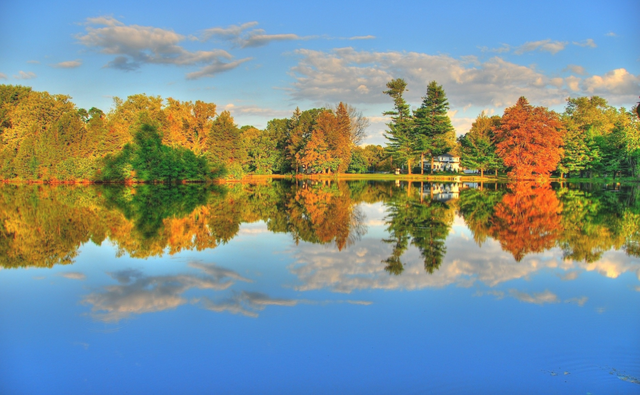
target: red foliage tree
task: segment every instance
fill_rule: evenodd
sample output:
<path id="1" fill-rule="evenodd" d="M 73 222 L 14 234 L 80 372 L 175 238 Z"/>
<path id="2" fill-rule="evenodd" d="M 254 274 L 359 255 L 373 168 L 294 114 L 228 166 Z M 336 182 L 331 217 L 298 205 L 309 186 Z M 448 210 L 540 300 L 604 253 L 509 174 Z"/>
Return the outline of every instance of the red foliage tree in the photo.
<path id="1" fill-rule="evenodd" d="M 496 151 L 503 161 L 505 165 L 512 168 L 509 175 L 518 178 L 530 178 L 535 174 L 546 177 L 555 170 L 564 153 L 562 148 L 564 128 L 557 114 L 543 107 L 532 107 L 525 98 L 521 97 L 515 105 L 506 109 L 500 127 L 495 128 L 495 136 L 497 143 Z"/>

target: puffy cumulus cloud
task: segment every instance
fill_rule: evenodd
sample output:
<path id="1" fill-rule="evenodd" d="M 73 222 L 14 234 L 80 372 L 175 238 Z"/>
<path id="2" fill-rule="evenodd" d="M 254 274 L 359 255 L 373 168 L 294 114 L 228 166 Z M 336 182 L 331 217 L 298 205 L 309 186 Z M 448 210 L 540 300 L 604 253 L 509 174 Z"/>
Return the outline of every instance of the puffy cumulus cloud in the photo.
<path id="1" fill-rule="evenodd" d="M 295 52 L 302 58 L 291 70 L 294 81 L 289 91 L 295 100 L 310 100 L 320 103 L 328 101 L 345 101 L 353 103 L 386 103 L 390 100 L 382 93 L 386 88 L 386 83 L 393 78 L 402 77 L 407 81 L 409 90 L 405 95 L 409 102 L 419 103 L 426 90 L 426 84 L 433 79 L 443 85 L 452 106 L 501 107 L 514 104 L 520 96 L 526 96 L 529 100 L 547 105 L 562 104 L 568 95 L 568 91 L 558 88 L 557 82 L 531 67 L 517 65 L 496 57 L 483 62 L 474 57 L 454 58 L 447 55 L 434 55 L 412 52 L 383 52 L 357 51 L 352 48 L 342 48 L 327 52 L 304 49 Z"/>
<path id="2" fill-rule="evenodd" d="M 257 292 L 249 292 L 244 291 L 235 294 L 231 297 L 217 302 L 207 298 L 203 298 L 203 307 L 208 310 L 216 312 L 228 312 L 234 314 L 240 314 L 251 317 L 258 317 L 258 312 L 263 310 L 268 306 L 294 306 L 302 301 L 292 299 L 272 298 L 263 293 Z"/>
<path id="3" fill-rule="evenodd" d="M 14 79 L 24 80 L 33 79 L 37 78 L 37 75 L 33 72 L 18 71 L 20 72 L 18 74 L 13 76 Z"/>
<path id="4" fill-rule="evenodd" d="M 547 52 L 555 54 L 565 49 L 567 42 L 555 41 L 549 39 L 544 40 L 528 42 L 520 46 L 515 49 L 514 53 L 519 55 L 528 52 L 537 51 L 535 50 Z"/>
<path id="5" fill-rule="evenodd" d="M 546 290 L 540 293 L 536 293 L 530 294 L 513 289 L 509 290 L 510 297 L 511 296 L 523 302 L 536 304 L 540 305 L 550 303 L 558 303 L 559 301 L 558 296 L 548 290 Z"/>
<path id="6" fill-rule="evenodd" d="M 617 278 L 622 274 L 628 272 L 635 273 L 636 277 L 640 280 L 640 260 L 630 258 L 624 251 L 607 251 L 598 262 L 591 263 L 577 262 L 575 265 L 586 271 L 594 271 L 609 278 Z"/>
<path id="7" fill-rule="evenodd" d="M 134 25 L 126 25 L 111 17 L 99 17 L 86 19 L 86 33 L 75 35 L 78 42 L 90 48 L 97 49 L 102 53 L 116 56 L 105 67 L 128 71 L 135 70 L 145 64 L 157 64 L 187 66 L 206 64 L 201 70 L 188 74 L 187 77 L 191 79 L 214 75 L 221 72 L 230 70 L 250 59 L 243 59 L 225 63 L 222 59 L 229 60 L 233 58 L 228 52 L 219 49 L 207 51 L 188 51 L 179 44 L 187 38 L 173 31 L 154 27 Z"/>
<path id="8" fill-rule="evenodd" d="M 576 92 L 580 91 L 580 84 L 582 80 L 579 78 L 574 76 L 570 76 L 566 78 L 565 79 L 565 83 L 566 85 L 571 91 Z"/>
<path id="9" fill-rule="evenodd" d="M 67 272 L 65 273 L 61 273 L 60 276 L 61 276 L 68 279 L 79 280 L 84 280 L 86 279 L 86 275 L 84 273 L 76 272 Z"/>
<path id="10" fill-rule="evenodd" d="M 357 51 L 352 48 L 339 48 L 328 52 L 305 49 L 296 50 L 300 61 L 289 71 L 294 80 L 287 90 L 294 100 L 308 100 L 319 104 L 342 101 L 367 104 L 390 103 L 390 99 L 382 93 L 386 88 L 386 83 L 394 78 L 403 78 L 407 82 L 409 91 L 405 93 L 406 100 L 416 106 L 421 102 L 428 82 L 434 80 L 443 85 L 452 108 L 490 108 L 499 109 L 515 104 L 519 97 L 524 96 L 537 105 L 552 106 L 563 105 L 569 96 L 597 94 L 616 104 L 628 103 L 639 90 L 640 76 L 632 75 L 624 69 L 613 70 L 602 76 L 580 77 L 573 74 L 565 78 L 547 76 L 533 66 L 522 66 L 497 57 L 481 62 L 475 57 L 454 58 L 447 55 L 434 55 L 412 52 L 391 52 Z M 567 69 L 577 73 L 584 71 L 580 66 L 570 65 Z M 458 129 L 458 133 L 467 131 Z"/>
<path id="11" fill-rule="evenodd" d="M 53 64 L 52 67 L 61 68 L 76 68 L 82 65 L 82 60 L 75 60 L 71 61 L 66 61 L 60 62 L 56 64 Z"/>
<path id="12" fill-rule="evenodd" d="M 191 274 L 158 276 L 147 276 L 136 270 L 126 270 L 110 273 L 111 277 L 120 284 L 103 287 L 105 292 L 95 292 L 85 296 L 80 303 L 91 305 L 91 314 L 95 319 L 106 322 L 115 322 L 133 315 L 162 311 L 175 308 L 188 302 L 181 294 L 192 288 L 222 290 L 229 288 L 236 281 L 251 281 L 233 271 L 209 264 L 195 263 L 190 263 L 191 267 L 201 270 L 205 274 L 200 276 Z"/>
<path id="13" fill-rule="evenodd" d="M 580 42 L 575 42 L 574 40 L 573 44 L 582 47 L 587 47 L 596 48 L 597 46 L 597 45 L 594 41 L 594 40 L 589 38 L 584 41 Z"/>
<path id="14" fill-rule="evenodd" d="M 216 27 L 204 30 L 201 35 L 201 41 L 207 41 L 211 39 L 216 39 L 229 41 L 238 47 L 243 48 L 264 46 L 272 42 L 279 41 L 285 41 L 307 39 L 313 37 L 302 37 L 295 34 L 266 34 L 265 29 L 251 29 L 259 23 L 254 21 L 238 25 L 232 25 L 226 28 Z"/>
<path id="15" fill-rule="evenodd" d="M 614 94 L 622 96 L 637 96 L 637 92 L 640 91 L 640 75 L 633 75 L 623 68 L 619 68 L 608 72 L 602 76 L 594 75 L 583 80 L 583 90 L 590 94 L 604 95 L 613 93 Z"/>
<path id="16" fill-rule="evenodd" d="M 7 75 L 3 73 L 0 73 L 0 80 L 4 80 L 8 79 Z"/>
<path id="17" fill-rule="evenodd" d="M 576 74 L 581 75 L 585 75 L 586 73 L 585 68 L 582 66 L 569 64 L 564 70 L 565 71 L 569 71 Z"/>

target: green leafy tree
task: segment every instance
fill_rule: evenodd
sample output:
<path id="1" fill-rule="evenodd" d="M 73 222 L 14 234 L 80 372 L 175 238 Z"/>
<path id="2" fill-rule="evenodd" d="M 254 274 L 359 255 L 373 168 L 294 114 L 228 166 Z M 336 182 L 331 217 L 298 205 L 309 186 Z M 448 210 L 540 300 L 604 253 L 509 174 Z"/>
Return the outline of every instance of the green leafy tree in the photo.
<path id="1" fill-rule="evenodd" d="M 461 157 L 461 162 L 464 167 L 480 170 L 482 176 L 484 176 L 484 172 L 491 169 L 497 170 L 502 167 L 502 161 L 496 152 L 495 137 L 492 129 L 500 126 L 500 117 L 496 116 L 488 118 L 483 111 L 473 124 L 469 132 L 458 139 L 460 145 Z"/>

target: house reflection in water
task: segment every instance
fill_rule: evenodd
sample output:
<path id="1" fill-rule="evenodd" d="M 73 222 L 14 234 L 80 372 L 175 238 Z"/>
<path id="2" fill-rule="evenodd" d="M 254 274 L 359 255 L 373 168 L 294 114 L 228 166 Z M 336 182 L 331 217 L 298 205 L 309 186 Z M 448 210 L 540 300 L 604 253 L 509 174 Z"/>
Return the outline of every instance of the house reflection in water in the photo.
<path id="1" fill-rule="evenodd" d="M 423 185 L 422 194 L 423 197 L 429 197 L 430 199 L 442 202 L 446 202 L 455 199 L 459 199 L 460 191 L 474 186 L 470 184 L 466 183 L 434 183 Z"/>

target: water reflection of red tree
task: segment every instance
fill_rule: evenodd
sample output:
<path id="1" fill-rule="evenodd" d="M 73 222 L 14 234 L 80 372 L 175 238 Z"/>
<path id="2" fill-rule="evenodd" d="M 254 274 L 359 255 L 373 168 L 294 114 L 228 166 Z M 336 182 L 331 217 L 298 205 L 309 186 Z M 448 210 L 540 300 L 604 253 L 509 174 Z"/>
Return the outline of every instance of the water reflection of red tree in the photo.
<path id="1" fill-rule="evenodd" d="M 534 252 L 541 252 L 554 247 L 562 232 L 562 225 L 561 220 L 562 206 L 549 184 L 540 184 L 532 182 L 523 182 L 510 185 L 510 193 L 506 194 L 501 201 L 496 205 L 490 233 L 495 239 L 499 240 L 503 249 L 512 253 L 516 261 L 520 261 L 526 254 Z"/>

